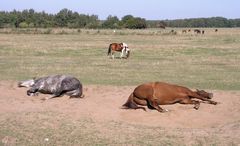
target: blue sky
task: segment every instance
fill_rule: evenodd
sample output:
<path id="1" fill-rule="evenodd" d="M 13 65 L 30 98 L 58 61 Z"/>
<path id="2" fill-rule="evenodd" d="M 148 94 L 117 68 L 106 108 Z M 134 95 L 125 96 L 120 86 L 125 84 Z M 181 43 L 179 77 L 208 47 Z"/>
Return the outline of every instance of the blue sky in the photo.
<path id="1" fill-rule="evenodd" d="M 93 14 L 98 15 L 99 19 L 103 20 L 107 18 L 108 15 L 112 15 L 121 18 L 126 15 L 130 14 L 136 17 L 141 17 L 150 20 L 175 19 L 184 18 L 188 18 L 211 17 L 220 16 L 228 18 L 240 18 L 240 0 L 121 0 L 117 1 L 111 0 L 0 0 L 0 11 L 12 11 L 13 9 L 20 10 L 33 8 L 35 10 L 39 12 L 44 11 L 48 13 L 56 13 L 65 8 L 84 14 Z"/>

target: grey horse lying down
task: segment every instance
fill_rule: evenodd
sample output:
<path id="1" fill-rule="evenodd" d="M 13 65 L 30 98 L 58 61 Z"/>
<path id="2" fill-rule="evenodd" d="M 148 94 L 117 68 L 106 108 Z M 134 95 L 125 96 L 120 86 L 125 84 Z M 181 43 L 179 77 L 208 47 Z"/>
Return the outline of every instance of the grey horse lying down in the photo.
<path id="1" fill-rule="evenodd" d="M 84 96 L 82 93 L 82 85 L 80 81 L 76 78 L 72 76 L 64 75 L 51 75 L 53 76 L 48 76 L 35 79 L 32 79 L 24 81 L 20 81 L 18 84 L 19 87 L 30 87 L 30 89 L 26 91 L 28 96 L 33 96 L 38 95 L 38 93 L 48 94 L 52 94 L 53 96 L 44 99 L 56 98 L 54 97 L 59 97 L 65 94 L 70 96 L 70 98 L 75 97 L 83 98 Z"/>

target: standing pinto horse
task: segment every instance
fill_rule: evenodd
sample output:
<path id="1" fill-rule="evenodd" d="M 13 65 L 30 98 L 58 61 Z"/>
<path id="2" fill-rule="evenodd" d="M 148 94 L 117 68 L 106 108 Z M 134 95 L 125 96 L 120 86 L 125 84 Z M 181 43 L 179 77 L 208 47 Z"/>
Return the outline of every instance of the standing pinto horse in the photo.
<path id="1" fill-rule="evenodd" d="M 130 49 L 129 49 L 127 44 L 125 43 L 113 43 L 109 45 L 108 53 L 108 57 L 110 54 L 114 60 L 114 54 L 117 50 L 117 52 L 121 52 L 121 54 L 120 58 L 123 58 L 123 55 L 126 54 L 126 58 L 128 58 L 130 55 Z"/>
<path id="2" fill-rule="evenodd" d="M 197 110 L 200 106 L 200 102 L 205 102 L 207 103 L 216 105 L 218 103 L 209 99 L 211 99 L 213 95 L 212 93 L 208 93 L 203 90 L 201 90 L 193 91 L 185 87 L 166 83 L 162 82 L 150 82 L 152 83 L 148 83 L 142 84 L 135 88 L 133 92 L 129 97 L 127 101 L 123 106 L 124 108 L 135 109 L 141 109 L 145 110 L 145 108 L 141 106 L 147 106 L 151 108 L 155 109 L 160 112 L 165 112 L 169 110 L 163 109 L 158 105 L 175 104 L 173 103 L 188 104 L 193 104 L 195 109 Z M 193 98 L 198 99 L 200 100 L 193 100 Z M 203 101 L 198 101 L 201 100 Z"/>

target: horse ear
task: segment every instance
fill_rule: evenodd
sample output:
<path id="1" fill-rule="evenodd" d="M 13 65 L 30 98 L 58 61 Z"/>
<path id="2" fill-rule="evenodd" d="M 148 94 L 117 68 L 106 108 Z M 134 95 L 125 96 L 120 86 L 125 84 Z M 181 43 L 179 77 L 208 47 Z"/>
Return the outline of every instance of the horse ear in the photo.
<path id="1" fill-rule="evenodd" d="M 197 92 L 201 90 L 197 89 L 196 89 Z"/>
<path id="2" fill-rule="evenodd" d="M 33 80 L 36 80 L 36 77 L 33 77 Z"/>

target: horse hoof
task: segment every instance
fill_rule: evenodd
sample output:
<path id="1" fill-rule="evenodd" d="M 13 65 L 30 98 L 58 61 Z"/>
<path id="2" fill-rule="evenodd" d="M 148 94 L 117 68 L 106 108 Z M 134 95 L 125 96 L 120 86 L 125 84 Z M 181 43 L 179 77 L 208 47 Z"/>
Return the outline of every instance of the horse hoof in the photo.
<path id="1" fill-rule="evenodd" d="M 210 102 L 215 105 L 219 104 L 220 103 L 213 101 L 214 102 Z"/>
<path id="2" fill-rule="evenodd" d="M 163 109 L 161 112 L 163 113 L 168 112 L 170 111 L 166 109 Z"/>
<path id="3" fill-rule="evenodd" d="M 201 105 L 196 105 L 198 106 L 194 106 L 194 109 L 198 110 L 200 106 Z"/>
<path id="4" fill-rule="evenodd" d="M 42 101 L 45 101 L 49 99 L 48 97 L 44 97 L 46 98 L 41 98 Z"/>

